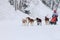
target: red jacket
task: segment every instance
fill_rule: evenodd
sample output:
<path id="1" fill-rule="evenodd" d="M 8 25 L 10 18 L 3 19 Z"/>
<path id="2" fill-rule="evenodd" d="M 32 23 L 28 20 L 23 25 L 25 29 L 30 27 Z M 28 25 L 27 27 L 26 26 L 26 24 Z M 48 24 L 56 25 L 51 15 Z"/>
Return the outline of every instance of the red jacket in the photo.
<path id="1" fill-rule="evenodd" d="M 51 20 L 51 22 L 56 22 L 56 17 L 53 17 Z"/>

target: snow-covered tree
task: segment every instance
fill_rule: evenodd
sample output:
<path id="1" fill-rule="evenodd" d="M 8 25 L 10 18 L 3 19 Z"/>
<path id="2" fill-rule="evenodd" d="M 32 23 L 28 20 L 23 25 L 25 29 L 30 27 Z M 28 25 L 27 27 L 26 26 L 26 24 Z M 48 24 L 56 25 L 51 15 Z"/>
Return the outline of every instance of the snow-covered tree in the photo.
<path id="1" fill-rule="evenodd" d="M 9 3 L 12 5 L 14 5 L 14 0 L 9 0 Z"/>
<path id="2" fill-rule="evenodd" d="M 42 0 L 42 2 L 53 10 L 56 9 L 56 11 L 59 5 L 60 1 L 60 0 Z"/>

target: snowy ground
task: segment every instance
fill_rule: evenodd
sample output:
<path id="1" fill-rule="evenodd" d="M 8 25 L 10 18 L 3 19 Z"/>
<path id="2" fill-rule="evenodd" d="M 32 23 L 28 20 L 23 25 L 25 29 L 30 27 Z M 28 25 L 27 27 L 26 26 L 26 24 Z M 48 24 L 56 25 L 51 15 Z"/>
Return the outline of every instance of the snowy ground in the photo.
<path id="1" fill-rule="evenodd" d="M 4 1 L 3 0 L 0 0 L 0 40 L 60 40 L 60 25 L 59 24 L 60 24 L 60 17 L 59 17 L 59 20 L 57 25 L 46 25 L 43 23 L 43 25 L 42 26 L 33 25 L 33 26 L 22 26 L 21 22 L 22 18 L 24 18 L 27 17 L 28 15 L 27 15 L 17 10 L 17 11 L 14 10 L 14 7 L 10 5 L 7 0 L 4 0 Z M 58 9 L 58 13 L 60 13 L 60 9 Z M 35 17 L 34 14 L 32 16 Z M 43 4 L 41 4 L 42 6 Z M 39 7 L 38 5 L 37 7 Z M 37 8 L 38 11 L 38 8 Z M 34 13 L 34 11 L 33 12 Z M 49 13 L 51 13 L 49 12 Z M 39 4 L 40 5 L 40 4 Z M 47 10 L 47 9 L 46 9 Z M 45 11 L 44 11 L 45 12 Z M 42 12 L 43 13 L 43 12 Z M 60 14 L 59 15 L 60 15 Z M 37 16 L 37 15 L 36 15 Z"/>

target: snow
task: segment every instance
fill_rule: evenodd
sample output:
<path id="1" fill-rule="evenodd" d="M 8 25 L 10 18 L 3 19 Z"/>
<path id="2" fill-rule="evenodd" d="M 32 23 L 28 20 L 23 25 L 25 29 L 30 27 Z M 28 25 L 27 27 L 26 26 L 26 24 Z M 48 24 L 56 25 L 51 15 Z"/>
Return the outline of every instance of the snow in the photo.
<path id="1" fill-rule="evenodd" d="M 25 14 L 18 10 L 16 11 L 14 10 L 14 7 L 12 6 L 8 3 L 8 0 L 4 0 L 4 1 L 3 0 L 0 0 L 0 40 L 60 40 L 60 25 L 59 24 L 60 24 L 60 16 L 59 16 L 59 20 L 57 25 L 45 25 L 44 23 L 41 26 L 33 25 L 32 27 L 30 24 L 29 26 L 22 26 L 21 20 L 26 17 L 29 16 L 30 17 L 29 15 Z M 43 4 L 41 3 L 41 4 L 39 3 L 39 5 L 38 5 L 35 8 L 33 8 L 33 10 L 31 10 L 34 13 L 31 15 L 31 17 L 34 17 L 38 15 L 38 17 L 40 17 L 40 14 L 39 14 L 40 12 L 43 13 L 41 14 L 41 18 L 43 16 L 48 15 L 44 13 L 52 13 L 51 10 Z M 60 13 L 60 9 L 58 9 L 58 13 Z M 36 12 L 36 9 L 37 9 L 37 12 Z M 41 8 L 39 8 L 41 6 Z M 39 11 L 41 9 L 41 11 Z M 44 9 L 44 11 L 42 11 Z M 49 11 L 49 12 L 46 12 Z M 41 5 L 39 6 L 39 5 Z M 37 8 L 37 7 L 39 7 Z M 45 10 L 47 10 L 45 11 Z M 38 12 L 38 14 L 37 13 Z M 33 5 L 33 4 L 32 4 Z M 36 8 L 36 9 L 35 9 Z M 35 12 L 36 12 L 36 13 Z M 35 14 L 34 14 L 35 13 Z M 39 14 L 39 15 L 38 14 Z M 44 15 L 43 15 L 44 14 Z M 59 15 L 60 15 L 60 14 Z"/>
<path id="2" fill-rule="evenodd" d="M 35 4 L 32 2 L 30 3 L 30 7 L 26 9 L 31 11 L 31 15 L 32 17 L 36 17 L 45 18 L 43 17 L 47 16 L 51 17 L 52 13 L 52 10 L 41 2 L 42 1 L 38 0 Z M 44 15 L 43 16 L 43 14 L 44 14 Z"/>

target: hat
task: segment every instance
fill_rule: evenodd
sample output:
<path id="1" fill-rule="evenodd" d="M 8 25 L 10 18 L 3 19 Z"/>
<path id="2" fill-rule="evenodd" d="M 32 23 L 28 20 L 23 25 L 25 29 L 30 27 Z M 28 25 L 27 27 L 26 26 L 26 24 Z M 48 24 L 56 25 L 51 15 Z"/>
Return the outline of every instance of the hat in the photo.
<path id="1" fill-rule="evenodd" d="M 56 13 L 56 10 L 54 10 L 54 13 Z"/>

